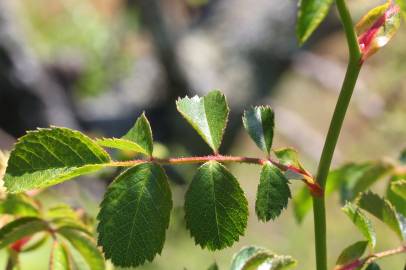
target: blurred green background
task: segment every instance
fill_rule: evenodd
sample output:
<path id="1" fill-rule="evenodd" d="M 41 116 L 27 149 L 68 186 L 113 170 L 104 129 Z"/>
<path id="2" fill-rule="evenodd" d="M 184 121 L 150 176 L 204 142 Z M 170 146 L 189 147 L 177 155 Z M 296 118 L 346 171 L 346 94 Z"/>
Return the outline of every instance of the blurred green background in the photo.
<path id="1" fill-rule="evenodd" d="M 298 149 L 306 165 L 314 172 L 345 70 L 347 55 L 346 43 L 334 8 L 319 30 L 303 48 L 298 48 L 294 35 L 295 16 L 297 1 L 265 0 L 248 1 L 244 0 L 0 0 L 0 149 L 10 151 L 16 138 L 23 135 L 26 130 L 53 125 L 65 126 L 81 130 L 92 136 L 121 136 L 143 110 L 150 117 L 155 139 L 166 146 L 159 154 L 173 156 L 207 154 L 209 149 L 175 111 L 175 101 L 178 96 L 203 94 L 212 89 L 221 89 L 227 95 L 232 111 L 222 153 L 251 156 L 261 155 L 242 128 L 241 112 L 252 104 L 271 104 L 276 112 L 276 146 L 292 146 Z M 349 161 L 362 161 L 397 157 L 406 146 L 406 27 L 402 28 L 390 44 L 370 59 L 363 68 L 335 155 L 334 167 Z M 259 176 L 259 168 L 247 165 L 229 166 L 241 183 L 249 200 L 250 218 L 245 236 L 233 247 L 214 253 L 196 247 L 185 228 L 182 208 L 184 192 L 193 175 L 194 165 L 170 170 L 175 203 L 164 251 L 153 262 L 138 269 L 205 269 L 215 260 L 223 270 L 228 268 L 233 254 L 245 245 L 252 244 L 266 247 L 280 254 L 289 254 L 299 260 L 298 269 L 314 269 L 314 254 L 311 212 L 299 226 L 290 207 L 277 221 L 264 224 L 257 221 L 254 210 L 255 194 Z M 83 208 L 95 217 L 105 188 L 116 172 L 109 172 L 65 183 L 40 194 L 40 198 L 49 206 L 62 199 L 73 206 Z M 338 196 L 328 199 L 329 262 L 332 266 L 343 247 L 363 238 L 341 211 Z M 25 254 L 22 258 L 23 270 L 46 270 L 50 244 L 39 251 Z M 399 245 L 395 235 L 374 219 L 378 234 L 378 251 Z M 368 9 L 384 1 L 348 0 L 355 21 L 359 19 Z M 383 270 L 401 269 L 406 259 L 404 255 L 381 260 Z M 381 195 L 387 186 L 383 183 L 373 187 Z M 0 252 L 0 269 L 4 268 L 4 254 Z M 292 186 L 295 191 L 302 185 L 295 182 Z M 113 153 L 123 159 L 123 153 Z"/>

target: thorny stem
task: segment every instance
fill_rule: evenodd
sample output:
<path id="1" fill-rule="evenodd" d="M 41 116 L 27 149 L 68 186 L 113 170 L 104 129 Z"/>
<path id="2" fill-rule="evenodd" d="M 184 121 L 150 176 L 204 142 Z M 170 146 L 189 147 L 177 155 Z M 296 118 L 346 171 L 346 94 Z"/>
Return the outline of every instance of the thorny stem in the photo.
<path id="1" fill-rule="evenodd" d="M 324 189 L 334 153 L 342 126 L 361 67 L 361 54 L 350 14 L 347 8 L 344 0 L 336 0 L 337 7 L 346 36 L 349 52 L 349 61 L 345 77 L 332 119 L 321 156 L 316 181 Z M 314 226 L 315 238 L 315 246 L 317 270 L 327 270 L 327 252 L 326 221 L 325 197 L 324 195 L 320 197 L 313 197 Z"/>
<path id="2" fill-rule="evenodd" d="M 301 168 L 295 167 L 291 165 L 286 165 L 279 162 L 271 158 L 265 159 L 251 157 L 233 156 L 227 156 L 218 154 L 216 155 L 200 156 L 192 157 L 162 158 L 156 158 L 152 157 L 148 159 L 138 159 L 126 161 L 115 161 L 108 164 L 108 166 L 121 167 L 128 167 L 143 163 L 152 162 L 162 165 L 177 165 L 194 164 L 198 164 L 210 161 L 217 161 L 223 163 L 241 163 L 259 165 L 265 165 L 268 161 L 283 171 L 291 171 L 300 175 L 303 176 L 303 180 L 308 187 L 311 193 L 315 196 L 321 196 L 323 192 L 319 185 L 313 179 L 312 175 L 307 171 Z"/>
<path id="3" fill-rule="evenodd" d="M 406 253 L 406 245 L 397 248 L 369 255 L 363 259 L 357 259 L 335 269 L 336 270 L 348 270 L 358 268 L 356 269 L 363 267 L 363 266 L 371 263 L 382 258 L 399 254 L 404 253 Z"/>

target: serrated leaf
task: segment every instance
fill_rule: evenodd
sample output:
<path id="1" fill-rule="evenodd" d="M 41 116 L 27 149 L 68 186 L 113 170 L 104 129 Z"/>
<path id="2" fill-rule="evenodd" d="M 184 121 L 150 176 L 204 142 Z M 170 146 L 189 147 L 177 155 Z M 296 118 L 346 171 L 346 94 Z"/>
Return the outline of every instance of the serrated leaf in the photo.
<path id="1" fill-rule="evenodd" d="M 243 124 L 249 135 L 259 148 L 265 152 L 269 155 L 270 154 L 273 140 L 274 128 L 274 113 L 270 106 L 257 106 L 245 111 L 243 117 Z"/>
<path id="2" fill-rule="evenodd" d="M 345 265 L 362 257 L 366 250 L 369 242 L 367 241 L 360 241 L 351 245 L 344 249 L 337 260 L 336 264 L 337 266 L 344 265 Z"/>
<path id="3" fill-rule="evenodd" d="M 398 218 L 397 214 L 394 208 L 390 202 L 371 192 L 363 193 L 358 197 L 357 203 L 360 207 L 368 212 L 373 215 L 384 223 L 396 233 L 400 238 L 400 239 L 404 240 L 404 234 L 403 227 L 401 223 Z"/>
<path id="4" fill-rule="evenodd" d="M 110 185 L 101 204 L 101 209 L 98 215 L 99 225 L 98 224 L 99 239 L 98 243 L 102 246 L 107 259 L 111 259 L 115 265 L 125 267 L 135 267 L 142 264 L 146 261 L 152 261 L 155 256 L 161 252 L 164 244 L 166 230 L 169 224 L 170 214 L 172 207 L 171 191 L 170 190 L 167 177 L 164 171 L 159 165 L 152 163 L 144 163 L 131 168 L 126 171 L 117 177 L 115 181 Z"/>
<path id="5" fill-rule="evenodd" d="M 242 249 L 234 255 L 230 270 L 258 270 L 262 269 L 273 270 L 285 270 L 290 269 L 296 266 L 297 262 L 293 258 L 289 256 L 285 256 L 277 255 L 263 248 L 254 246 L 250 246 Z"/>
<path id="6" fill-rule="evenodd" d="M 406 204 L 406 180 L 400 180 L 391 183 L 391 189 L 398 195 L 402 197 L 405 201 L 404 203 Z"/>
<path id="7" fill-rule="evenodd" d="M 224 95 L 219 91 L 211 91 L 206 96 L 202 97 L 195 96 L 192 98 L 187 97 L 177 100 L 176 104 L 178 110 L 182 115 L 192 126 L 212 149 L 217 153 L 221 143 L 228 119 L 229 109 Z"/>
<path id="8" fill-rule="evenodd" d="M 381 269 L 379 265 L 378 264 L 373 262 L 374 263 L 369 264 L 367 268 L 364 270 L 379 270 Z"/>
<path id="9" fill-rule="evenodd" d="M 342 209 L 344 212 L 350 219 L 362 234 L 369 243 L 372 248 L 374 248 L 376 244 L 376 234 L 374 230 L 371 222 L 363 212 L 361 212 L 359 208 L 354 204 L 350 202 L 347 202 L 345 206 Z"/>
<path id="10" fill-rule="evenodd" d="M 73 229 L 62 228 L 57 231 L 58 234 L 63 236 L 77 252 L 81 255 L 83 259 L 86 263 L 90 270 L 105 270 L 105 262 L 102 254 L 100 250 L 98 249 L 94 240 L 81 232 Z"/>
<path id="11" fill-rule="evenodd" d="M 185 212 L 186 224 L 195 240 L 195 242 L 204 248 L 206 247 L 211 250 L 221 249 L 230 246 L 243 235 L 247 224 L 248 211 L 246 199 L 244 193 L 235 177 L 221 164 L 213 160 L 202 165 L 198 170 L 186 194 L 185 201 Z"/>
<path id="12" fill-rule="evenodd" d="M 41 129 L 27 133 L 26 135 L 20 138 L 10 155 L 5 177 L 5 185 L 9 192 L 16 193 L 26 191 L 37 188 L 42 188 L 57 184 L 77 176 L 93 172 L 100 169 L 105 165 L 110 162 L 110 157 L 103 149 L 82 133 L 65 128 L 55 128 Z"/>
<path id="13" fill-rule="evenodd" d="M 8 194 L 5 199 L 0 199 L 0 214 L 7 214 L 19 217 L 25 216 L 24 217 L 32 216 L 34 217 L 39 215 L 38 205 L 36 203 L 33 199 L 24 194 Z"/>
<path id="14" fill-rule="evenodd" d="M 258 217 L 261 221 L 268 221 L 277 217 L 281 214 L 282 210 L 287 208 L 289 198 L 291 198 L 291 194 L 290 189 L 288 185 L 288 181 L 283 174 L 279 169 L 269 162 L 267 162 L 262 168 L 260 179 L 260 182 L 258 186 L 256 202 L 255 207 L 256 213 Z"/>
<path id="15" fill-rule="evenodd" d="M 126 151 L 133 151 L 138 153 L 142 153 L 146 155 L 151 156 L 153 151 L 153 144 L 152 131 L 149 122 L 144 113 L 137 119 L 137 120 L 133 127 L 128 131 L 128 133 L 121 138 L 108 138 L 98 139 L 96 142 L 100 145 L 106 147 L 113 148 Z"/>
<path id="16" fill-rule="evenodd" d="M 324 19 L 326 17 L 333 2 L 333 0 L 300 0 L 298 6 L 298 15 L 296 27 L 296 33 L 299 43 L 299 44 L 303 44 L 311 35 Z"/>
<path id="17" fill-rule="evenodd" d="M 49 270 L 69 270 L 71 269 L 68 252 L 63 244 L 59 243 L 56 239 L 53 243 L 51 250 L 50 260 L 49 265 Z"/>
<path id="18" fill-rule="evenodd" d="M 34 234 L 42 231 L 46 231 L 49 228 L 47 223 L 43 220 L 35 217 L 24 217 L 15 220 L 7 224 L 0 229 L 0 249 L 1 249 L 25 237 L 34 235 Z"/>
<path id="19" fill-rule="evenodd" d="M 399 6 L 393 4 L 391 0 L 386 3 L 370 10 L 365 16 L 364 15 L 355 27 L 358 37 L 358 41 L 362 55 L 362 61 L 365 60 L 387 44 L 397 31 L 400 25 L 400 10 Z"/>

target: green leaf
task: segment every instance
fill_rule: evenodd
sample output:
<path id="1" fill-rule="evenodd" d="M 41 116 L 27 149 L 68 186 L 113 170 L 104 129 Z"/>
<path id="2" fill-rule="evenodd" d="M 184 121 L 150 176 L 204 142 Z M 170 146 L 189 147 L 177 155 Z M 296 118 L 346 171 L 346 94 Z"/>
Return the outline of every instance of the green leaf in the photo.
<path id="1" fill-rule="evenodd" d="M 290 269 L 296 266 L 297 262 L 293 258 L 289 256 L 285 256 L 277 255 L 263 248 L 254 246 L 250 246 L 242 249 L 236 254 L 234 256 L 230 270 L 258 270 L 262 269 L 273 270 L 283 270 Z"/>
<path id="2" fill-rule="evenodd" d="M 218 263 L 214 263 L 206 270 L 219 270 L 219 268 L 217 264 Z"/>
<path id="3" fill-rule="evenodd" d="M 364 16 L 360 20 L 355 27 L 358 36 L 358 40 L 362 56 L 362 62 L 375 53 L 381 48 L 388 44 L 397 31 L 400 25 L 400 7 L 387 0 L 387 3 L 374 8 L 371 10 Z"/>
<path id="4" fill-rule="evenodd" d="M 406 180 L 400 180 L 391 183 L 391 188 L 396 194 L 400 196 L 405 200 L 405 205 L 406 203 Z"/>
<path id="5" fill-rule="evenodd" d="M 324 19 L 328 13 L 331 6 L 334 0 L 300 0 L 298 6 L 298 15 L 296 29 L 296 34 L 299 41 L 299 44 L 303 44 L 311 35 L 314 31 Z"/>
<path id="6" fill-rule="evenodd" d="M 342 209 L 362 234 L 368 241 L 371 247 L 374 248 L 376 244 L 376 235 L 371 222 L 364 213 L 360 211 L 360 210 L 357 206 L 350 202 L 347 202 L 347 203 Z"/>
<path id="7" fill-rule="evenodd" d="M 49 237 L 50 237 L 49 233 L 45 232 L 44 232 L 42 236 L 38 237 L 37 239 L 31 240 L 26 244 L 23 247 L 21 251 L 22 252 L 29 252 L 34 251 L 43 246 L 47 243 Z"/>
<path id="8" fill-rule="evenodd" d="M 84 234 L 79 231 L 71 229 L 63 228 L 62 229 L 58 229 L 57 233 L 65 238 L 70 244 L 82 257 L 86 263 L 90 270 L 106 270 L 105 261 L 101 252 L 97 247 L 93 239 Z"/>
<path id="9" fill-rule="evenodd" d="M 247 224 L 248 211 L 246 199 L 244 193 L 235 177 L 221 164 L 213 160 L 202 165 L 198 170 L 186 194 L 185 203 L 186 224 L 192 235 L 195 239 L 196 243 L 211 250 L 221 249 L 230 246 L 243 235 Z"/>
<path id="10" fill-rule="evenodd" d="M 214 152 L 218 152 L 226 126 L 228 119 L 229 109 L 224 95 L 219 91 L 212 91 L 202 98 L 195 96 L 192 98 L 187 97 L 177 100 L 177 109 L 183 116 L 193 127 L 213 150 Z"/>
<path id="11" fill-rule="evenodd" d="M 152 131 L 149 122 L 144 113 L 137 119 L 137 120 L 134 126 L 129 130 L 127 134 L 120 139 L 116 138 L 108 138 L 98 139 L 96 142 L 100 145 L 106 147 L 115 148 L 115 149 L 132 151 L 150 156 L 152 156 L 153 148 L 153 144 Z"/>
<path id="12" fill-rule="evenodd" d="M 344 249 L 337 260 L 336 265 L 345 265 L 362 257 L 367 247 L 369 242 L 367 241 L 360 241 L 351 245 Z"/>
<path id="13" fill-rule="evenodd" d="M 357 203 L 360 207 L 368 212 L 373 215 L 384 223 L 396 233 L 400 238 L 400 239 L 404 240 L 404 236 L 403 225 L 399 220 L 396 212 L 394 208 L 390 202 L 371 192 L 362 193 L 358 199 Z"/>
<path id="14" fill-rule="evenodd" d="M 125 267 L 135 267 L 142 264 L 146 261 L 152 261 L 155 256 L 161 252 L 164 244 L 166 230 L 169 224 L 170 214 L 172 207 L 171 191 L 170 190 L 167 177 L 164 171 L 159 165 L 152 163 L 144 163 L 131 168 L 126 171 L 117 177 L 115 181 L 110 185 L 101 204 L 101 210 L 98 216 L 100 222 L 98 226 L 99 238 L 99 245 L 101 245 L 107 259 L 111 259 L 115 265 Z"/>
<path id="15" fill-rule="evenodd" d="M 283 174 L 279 169 L 269 162 L 267 162 L 262 168 L 257 194 L 255 209 L 258 217 L 261 221 L 269 221 L 270 219 L 274 219 L 280 215 L 283 209 L 287 208 L 289 198 L 291 198 L 291 194 L 290 189 L 288 185 L 288 181 Z"/>
<path id="16" fill-rule="evenodd" d="M 372 161 L 374 162 L 357 163 L 359 164 L 353 163 L 347 164 L 336 170 L 336 174 L 334 181 L 335 181 L 341 184 L 341 199 L 344 203 L 344 201 L 350 201 L 354 200 L 357 195 L 362 192 L 367 190 L 371 186 L 378 181 L 389 175 L 393 170 L 393 165 L 382 161 Z"/>
<path id="17" fill-rule="evenodd" d="M 243 124 L 248 133 L 252 139 L 257 145 L 258 147 L 269 155 L 270 154 L 273 140 L 274 128 L 274 113 L 270 106 L 257 106 L 245 111 L 243 117 Z"/>
<path id="18" fill-rule="evenodd" d="M 404 0 L 395 0 L 395 1 L 399 6 L 401 10 L 402 14 L 405 20 L 406 18 L 406 1 Z"/>
<path id="19" fill-rule="evenodd" d="M 401 213 L 404 216 L 406 216 L 406 208 L 405 199 L 401 196 L 394 192 L 391 187 L 393 183 L 397 182 L 398 181 L 402 181 L 406 178 L 406 174 L 402 175 L 394 175 L 390 180 L 387 187 L 386 193 L 386 197 L 395 208 L 397 212 Z"/>
<path id="20" fill-rule="evenodd" d="M 49 267 L 49 270 L 70 270 L 71 268 L 69 261 L 69 256 L 65 246 L 57 241 L 56 239 L 53 243 L 51 251 Z"/>
<path id="21" fill-rule="evenodd" d="M 42 188 L 57 184 L 72 178 L 98 170 L 110 162 L 110 158 L 106 152 L 89 138 L 79 132 L 64 128 L 55 128 L 41 129 L 29 132 L 24 136 L 20 138 L 13 151 L 11 152 L 4 180 L 8 191 L 12 193 L 24 192 L 36 188 Z"/>
<path id="22" fill-rule="evenodd" d="M 308 188 L 307 187 L 303 187 L 299 189 L 299 190 L 293 197 L 292 201 L 293 203 L 293 208 L 294 214 L 296 221 L 300 224 L 302 223 L 306 215 L 311 209 L 313 204 L 312 201 L 312 197 Z"/>
<path id="23" fill-rule="evenodd" d="M 367 268 L 364 270 L 379 270 L 381 269 L 379 265 L 378 264 L 373 262 L 374 263 L 369 264 Z"/>
<path id="24" fill-rule="evenodd" d="M 0 199 L 0 214 L 7 214 L 15 216 L 26 216 L 24 217 L 32 216 L 34 217 L 39 215 L 38 206 L 34 200 L 28 196 L 24 194 L 8 194 L 5 199 Z"/>
<path id="25" fill-rule="evenodd" d="M 24 217 L 15 220 L 7 224 L 0 229 L 0 249 L 1 249 L 25 237 L 35 235 L 33 234 L 43 231 L 47 231 L 48 227 L 47 223 L 43 220 L 35 217 Z"/>
<path id="26" fill-rule="evenodd" d="M 77 212 L 74 211 L 69 205 L 65 204 L 60 204 L 51 208 L 45 213 L 45 217 L 52 225 L 55 230 L 63 228 L 68 228 L 78 230 L 92 237 L 92 234 L 87 226 L 83 222 L 80 218 Z"/>

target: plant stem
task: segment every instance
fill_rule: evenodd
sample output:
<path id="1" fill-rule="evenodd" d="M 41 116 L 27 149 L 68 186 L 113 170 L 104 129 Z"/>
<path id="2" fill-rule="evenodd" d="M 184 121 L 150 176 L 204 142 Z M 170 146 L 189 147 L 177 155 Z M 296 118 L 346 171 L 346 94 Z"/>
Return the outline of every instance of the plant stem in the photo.
<path id="1" fill-rule="evenodd" d="M 324 191 L 334 152 L 342 126 L 352 95 L 361 67 L 361 53 L 358 44 L 357 38 L 355 34 L 351 17 L 344 0 L 336 0 L 337 7 L 346 36 L 349 52 L 349 61 L 345 77 L 332 119 L 330 125 L 320 160 L 316 180 Z M 317 270 L 327 270 L 327 252 L 326 221 L 325 197 L 324 194 L 320 197 L 313 197 L 314 226 L 315 238 L 315 246 Z"/>

